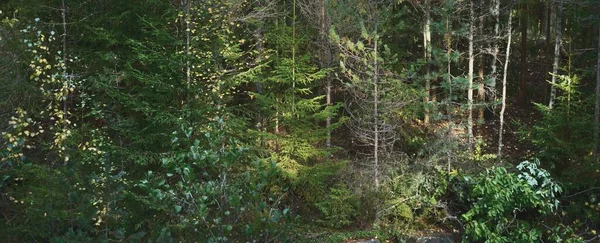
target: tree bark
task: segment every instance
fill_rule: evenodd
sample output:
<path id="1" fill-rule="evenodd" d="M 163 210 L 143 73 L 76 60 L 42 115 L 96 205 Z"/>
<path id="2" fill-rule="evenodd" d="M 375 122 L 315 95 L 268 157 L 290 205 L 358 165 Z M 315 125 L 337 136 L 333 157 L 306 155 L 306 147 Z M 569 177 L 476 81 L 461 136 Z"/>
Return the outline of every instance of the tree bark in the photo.
<path id="1" fill-rule="evenodd" d="M 552 13 L 551 9 L 551 3 L 545 3 L 546 11 L 544 25 L 544 31 L 546 46 L 545 46 L 547 51 L 548 50 L 550 45 L 551 39 L 551 26 L 552 26 L 551 22 L 552 22 L 551 18 Z"/>
<path id="2" fill-rule="evenodd" d="M 512 38 L 512 17 L 511 10 L 510 6 L 508 10 L 509 16 L 507 25 L 508 29 L 508 39 L 506 47 L 506 56 L 504 64 L 503 76 L 502 87 L 502 107 L 500 113 L 500 122 L 498 142 L 498 148 L 497 157 L 500 158 L 502 157 L 503 139 L 503 135 L 504 115 L 506 108 L 506 102 L 507 80 L 507 74 L 508 66 L 510 58 L 510 49 Z"/>
<path id="3" fill-rule="evenodd" d="M 491 68 L 491 81 L 488 88 L 490 90 L 490 94 L 494 97 L 493 98 L 489 98 L 494 101 L 496 100 L 496 88 L 497 70 L 497 66 L 499 49 L 499 45 L 500 31 L 499 33 L 500 23 L 499 24 L 500 18 L 499 12 L 500 4 L 500 0 L 493 0 L 493 4 L 491 12 L 494 18 L 494 35 L 492 53 L 493 58 Z"/>
<path id="4" fill-rule="evenodd" d="M 331 51 L 329 47 L 328 36 L 328 31 L 330 27 L 327 14 L 326 8 L 326 4 L 325 0 L 320 0 L 320 12 L 321 18 L 320 33 L 322 53 L 321 60 L 321 68 L 328 68 L 330 64 L 331 60 Z M 332 91 L 331 76 L 327 74 L 326 79 L 326 105 L 331 107 L 332 103 Z M 327 131 L 326 146 L 331 148 L 331 133 L 330 129 L 331 125 L 331 117 L 329 114 L 326 119 L 326 127 Z"/>
<path id="5" fill-rule="evenodd" d="M 446 12 L 446 28 L 444 38 L 444 44 L 446 49 L 447 73 L 448 90 L 447 105 L 448 134 L 446 135 L 449 137 L 453 136 L 452 133 L 454 122 L 453 124 L 452 117 L 453 108 L 452 101 L 452 97 L 453 93 L 452 86 L 451 65 L 451 61 L 452 39 L 450 31 L 450 25 L 449 14 L 450 13 Z M 446 154 L 447 158 L 446 164 L 447 174 L 447 180 L 450 184 L 451 179 L 450 174 L 452 166 L 451 167 L 452 161 L 452 150 L 448 149 Z"/>
<path id="6" fill-rule="evenodd" d="M 550 0 L 549 7 L 549 16 L 548 31 L 547 38 L 548 36 L 547 42 L 548 46 L 547 47 L 547 53 L 550 54 L 552 53 L 552 39 L 555 35 L 555 26 L 556 8 L 555 4 L 551 1 Z"/>
<path id="7" fill-rule="evenodd" d="M 296 110 L 295 92 L 296 80 L 296 49 L 296 22 L 297 18 L 296 13 L 296 0 L 293 1 L 292 18 L 292 113 L 292 117 L 295 116 Z"/>
<path id="8" fill-rule="evenodd" d="M 379 141 L 379 114 L 378 109 L 379 101 L 378 78 L 379 78 L 378 61 L 378 36 L 375 36 L 374 41 L 374 59 L 373 63 L 374 67 L 374 74 L 373 79 L 374 89 L 373 93 L 374 99 L 374 109 L 373 113 L 374 119 L 374 144 L 373 142 L 374 148 L 374 177 L 376 190 L 380 189 L 379 188 Z M 375 32 L 377 35 L 377 25 L 375 28 Z"/>
<path id="9" fill-rule="evenodd" d="M 479 78 L 478 79 L 478 100 L 479 104 L 478 113 L 478 118 L 477 122 L 479 129 L 479 136 L 482 136 L 484 120 L 485 98 L 485 88 L 484 61 L 484 57 L 483 53 L 484 51 L 484 47 L 483 42 L 479 44 L 478 74 Z M 479 18 L 478 34 L 482 37 L 483 33 L 485 22 L 485 18 L 482 12 Z"/>
<path id="10" fill-rule="evenodd" d="M 453 110 L 452 99 L 453 91 L 452 87 L 451 64 L 452 39 L 452 37 L 450 31 L 450 24 L 449 15 L 447 12 L 446 19 L 446 32 L 444 37 L 446 52 L 447 50 L 446 56 L 447 60 L 447 79 L 448 85 L 447 108 L 447 116 L 448 122 L 452 122 L 452 114 Z"/>
<path id="11" fill-rule="evenodd" d="M 67 91 L 63 95 L 63 100 L 62 104 L 63 116 L 61 120 L 62 132 L 66 132 L 69 123 L 68 119 L 69 117 L 68 106 L 68 102 L 69 94 L 71 93 L 70 88 L 72 85 L 72 81 L 70 76 L 67 71 L 68 63 L 69 62 L 67 52 L 67 22 L 66 20 L 67 16 L 67 12 L 65 0 L 60 1 L 62 5 L 61 9 L 62 25 L 63 30 L 62 39 L 62 49 L 63 73 L 62 75 L 64 79 L 62 83 L 68 87 Z M 63 153 L 65 152 L 60 152 L 63 157 L 63 165 L 67 164 L 69 160 L 69 156 Z M 63 144 L 62 146 L 67 146 Z"/>
<path id="12" fill-rule="evenodd" d="M 523 106 L 527 100 L 527 70 L 527 43 L 528 27 L 527 4 L 523 2 L 521 10 L 521 45 L 520 52 L 521 50 L 520 67 L 520 71 L 519 94 L 519 101 Z"/>
<path id="13" fill-rule="evenodd" d="M 423 27 L 424 45 L 424 55 L 426 64 L 425 87 L 425 95 L 424 100 L 425 106 L 424 123 L 428 125 L 430 118 L 430 108 L 431 86 L 431 67 L 430 65 L 432 48 L 431 47 L 431 22 L 430 15 L 431 9 L 430 4 L 430 0 L 425 0 L 425 22 Z"/>
<path id="14" fill-rule="evenodd" d="M 186 81 L 187 87 L 189 90 L 191 83 L 191 65 L 190 60 L 191 52 L 190 48 L 191 40 L 190 10 L 190 0 L 185 0 L 181 3 L 185 5 L 183 6 L 185 15 L 184 18 L 186 30 L 185 29 L 186 37 L 186 52 L 185 56 L 187 60 L 186 61 Z"/>
<path id="15" fill-rule="evenodd" d="M 600 137 L 599 139 L 600 133 L 600 96 L 600 28 L 599 26 L 598 47 L 598 52 L 596 72 L 596 87 L 595 91 L 596 97 L 595 107 L 594 126 L 594 140 L 595 144 L 594 149 L 594 158 L 595 162 L 598 162 L 598 155 L 600 148 Z"/>
<path id="16" fill-rule="evenodd" d="M 263 62 L 264 44 L 264 34 L 262 26 L 258 26 L 255 31 L 254 35 L 256 40 L 256 50 L 258 55 L 255 61 L 255 65 L 259 65 Z M 266 132 L 270 124 L 265 118 L 262 113 L 259 112 L 256 119 L 256 125 L 257 130 L 262 132 Z M 261 82 L 254 82 L 255 89 L 258 94 L 263 94 L 263 86 Z M 254 2 L 259 9 L 263 7 L 263 2 L 260 0 Z M 259 137 L 259 143 L 260 147 L 265 146 L 265 142 L 262 137 Z"/>
<path id="17" fill-rule="evenodd" d="M 556 75 L 558 75 L 558 70 L 560 63 L 560 53 L 562 34 L 561 26 L 562 4 L 562 0 L 558 0 L 556 4 L 555 13 L 555 43 L 554 58 L 552 74 L 552 84 L 556 84 Z M 549 104 L 549 108 L 552 109 L 554 104 L 554 101 L 556 97 L 556 90 L 555 85 L 551 85 L 551 88 Z"/>
<path id="18" fill-rule="evenodd" d="M 547 17 L 548 19 L 545 28 L 546 28 L 545 43 L 545 58 L 549 57 L 552 53 L 552 39 L 554 30 L 553 25 L 554 27 L 554 19 L 555 7 L 552 2 L 546 3 L 547 11 Z M 545 100 L 549 99 L 549 83 L 544 81 L 543 86 L 543 94 L 542 98 Z M 552 72 L 552 65 L 544 65 L 545 69 L 545 80 L 549 80 L 551 78 L 547 75 Z M 549 59 L 544 59 L 547 60 Z"/>
<path id="19" fill-rule="evenodd" d="M 468 69 L 468 112 L 467 133 L 469 150 L 472 151 L 474 143 L 473 130 L 473 84 L 474 62 L 474 37 L 473 37 L 475 30 L 474 5 L 473 0 L 470 0 L 470 27 L 468 37 L 469 46 L 468 49 L 469 60 Z"/>

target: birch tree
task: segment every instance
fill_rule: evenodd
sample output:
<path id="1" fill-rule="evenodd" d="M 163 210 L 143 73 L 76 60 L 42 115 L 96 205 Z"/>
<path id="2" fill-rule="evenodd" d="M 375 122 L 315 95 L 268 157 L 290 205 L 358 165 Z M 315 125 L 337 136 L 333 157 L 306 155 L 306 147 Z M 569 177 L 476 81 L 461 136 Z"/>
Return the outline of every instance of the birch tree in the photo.
<path id="1" fill-rule="evenodd" d="M 558 70 L 560 63 L 560 52 L 562 41 L 561 19 L 562 11 L 562 4 L 563 4 L 562 0 L 557 0 L 555 9 L 554 13 L 555 25 L 555 40 L 554 57 L 552 74 L 551 83 L 555 84 L 557 80 L 556 78 L 558 74 Z M 556 89 L 555 85 L 551 85 L 551 90 L 549 104 L 549 108 L 552 109 L 556 98 Z"/>
<path id="2" fill-rule="evenodd" d="M 424 0 L 423 2 L 416 0 L 410 0 L 410 2 L 414 8 L 418 9 L 419 12 L 423 14 L 423 20 L 421 30 L 423 38 L 423 50 L 424 70 L 425 68 L 424 77 L 424 90 L 425 92 L 423 98 L 423 124 L 429 124 L 431 115 L 432 101 L 436 102 L 435 101 L 435 90 L 433 95 L 432 92 L 432 85 L 431 83 L 433 78 L 432 71 L 432 64 L 433 48 L 431 40 L 432 16 L 431 18 L 432 10 L 432 0 Z"/>
<path id="3" fill-rule="evenodd" d="M 503 139 L 503 135 L 504 115 L 506 108 L 506 94 L 508 82 L 507 84 L 507 78 L 508 66 L 510 58 L 510 49 L 512 38 L 512 17 L 511 8 L 509 4 L 508 12 L 508 16 L 509 14 L 507 25 L 508 30 L 507 31 L 508 38 L 506 48 L 506 54 L 504 64 L 503 76 L 502 87 L 502 107 L 500 113 L 500 122 L 498 142 L 498 150 L 497 155 L 500 159 L 502 155 Z"/>
<path id="4" fill-rule="evenodd" d="M 500 0 L 492 0 L 491 12 L 494 19 L 494 38 L 492 42 L 492 50 L 491 77 L 491 81 L 489 84 L 488 88 L 493 96 L 493 100 L 497 99 L 496 98 L 496 90 L 497 68 L 499 48 L 499 41 L 498 39 L 500 34 L 499 30 L 500 26 L 500 13 L 499 15 L 500 7 Z"/>
<path id="5" fill-rule="evenodd" d="M 469 148 L 472 151 L 474 142 L 473 131 L 473 84 L 474 62 L 474 43 L 475 21 L 474 4 L 473 0 L 471 0 L 470 3 L 469 25 L 468 42 L 468 54 L 469 58 L 468 63 L 468 111 L 467 132 L 467 136 Z"/>
<path id="6" fill-rule="evenodd" d="M 431 0 L 425 0 L 424 7 L 424 12 L 425 16 L 423 29 L 424 51 L 424 56 L 426 68 L 425 81 L 425 93 L 424 100 L 425 106 L 424 123 L 428 125 L 430 118 L 430 112 L 431 90 L 431 67 L 430 65 L 432 53 L 431 38 Z"/>
<path id="7" fill-rule="evenodd" d="M 484 122 L 484 110 L 486 105 L 485 102 L 485 78 L 484 61 L 485 55 L 484 57 L 485 48 L 484 41 L 480 40 L 478 45 L 479 49 L 478 56 L 479 54 L 478 63 L 478 82 L 477 86 L 478 90 L 477 94 L 479 103 L 477 125 L 482 126 Z M 477 32 L 479 36 L 483 36 L 485 27 L 485 20 L 486 16 L 482 10 L 478 15 L 479 24 Z M 481 133 L 485 131 L 484 129 L 479 129 L 481 137 Z"/>

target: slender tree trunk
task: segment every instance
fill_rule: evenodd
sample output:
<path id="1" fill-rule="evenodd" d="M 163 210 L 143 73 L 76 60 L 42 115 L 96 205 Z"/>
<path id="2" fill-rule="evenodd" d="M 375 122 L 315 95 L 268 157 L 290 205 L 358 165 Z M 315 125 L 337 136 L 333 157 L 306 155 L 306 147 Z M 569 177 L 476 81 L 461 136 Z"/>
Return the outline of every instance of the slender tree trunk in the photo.
<path id="1" fill-rule="evenodd" d="M 256 65 L 260 65 L 263 61 L 264 45 L 264 32 L 262 26 L 260 26 L 255 30 L 256 48 L 257 53 L 259 53 L 256 59 Z M 258 113 L 256 120 L 256 126 L 257 130 L 262 132 L 266 132 L 269 125 L 267 119 L 266 120 L 262 113 Z M 263 86 L 261 82 L 256 82 L 254 83 L 257 94 L 263 94 Z M 259 9 L 263 7 L 263 2 L 260 0 L 254 2 Z M 262 137 L 259 137 L 259 143 L 260 147 L 265 146 L 265 142 Z"/>
<path id="2" fill-rule="evenodd" d="M 478 82 L 478 100 L 479 104 L 478 113 L 478 118 L 477 122 L 479 129 L 479 136 L 483 136 L 484 128 L 483 130 L 484 120 L 485 94 L 485 90 L 484 63 L 484 54 L 483 56 L 484 48 L 483 43 L 479 44 L 478 74 L 479 77 Z M 485 22 L 485 18 L 482 12 L 479 19 L 479 23 L 478 32 L 480 36 L 483 35 L 484 26 Z"/>
<path id="3" fill-rule="evenodd" d="M 448 131 L 447 137 L 453 136 L 452 133 L 453 128 L 452 113 L 453 109 L 452 102 L 452 97 L 453 93 L 452 88 L 451 64 L 451 60 L 450 55 L 451 55 L 452 39 L 450 31 L 450 27 L 449 14 L 450 13 L 446 12 L 446 28 L 444 38 L 444 43 L 447 53 L 447 76 L 448 88 L 447 107 Z M 446 153 L 447 159 L 446 163 L 447 171 L 447 180 L 449 184 L 451 180 L 450 174 L 452 166 L 451 167 L 452 161 L 452 150 L 448 149 Z"/>
<path id="4" fill-rule="evenodd" d="M 373 81 L 374 89 L 373 93 L 374 99 L 374 109 L 373 113 L 374 119 L 374 176 L 376 190 L 380 189 L 379 188 L 379 178 L 378 180 L 379 174 L 379 114 L 378 109 L 379 101 L 378 78 L 379 80 L 378 59 L 378 36 L 374 37 L 374 59 L 373 63 L 374 67 L 374 74 Z M 377 27 L 376 25 L 375 30 L 376 35 L 377 35 Z"/>
<path id="5" fill-rule="evenodd" d="M 468 75 L 468 115 L 467 130 L 468 142 L 469 150 L 472 151 L 474 143 L 473 130 L 473 84 L 474 62 L 474 36 L 475 28 L 474 5 L 473 0 L 470 0 L 470 27 L 468 36 L 469 48 L 468 46 L 469 63 L 468 70 L 469 68 Z"/>
<path id="6" fill-rule="evenodd" d="M 547 16 L 548 20 L 545 27 L 546 28 L 545 45 L 545 61 L 552 53 L 552 40 L 554 30 L 553 25 L 554 27 L 555 8 L 553 2 L 547 2 Z M 549 83 L 544 81 L 543 86 L 543 100 L 549 99 Z M 548 74 L 552 72 L 552 65 L 545 65 L 545 80 L 549 80 Z"/>
<path id="7" fill-rule="evenodd" d="M 507 25 L 508 29 L 508 39 L 506 47 L 506 56 L 504 64 L 503 76 L 502 87 L 502 107 L 500 113 L 500 123 L 498 141 L 498 149 L 497 158 L 501 158 L 502 154 L 503 142 L 503 135 L 504 115 L 506 108 L 506 102 L 507 80 L 507 76 L 508 66 L 510 58 L 510 49 L 512 38 L 512 15 L 510 6 L 508 10 L 509 16 Z"/>
<path id="8" fill-rule="evenodd" d="M 547 29 L 548 29 L 547 37 L 548 37 L 547 41 L 548 45 L 548 53 L 551 53 L 552 49 L 552 39 L 555 35 L 555 28 L 556 20 L 555 22 L 556 12 L 556 8 L 555 4 L 551 1 L 547 4 L 549 4 L 549 21 Z"/>
<path id="9" fill-rule="evenodd" d="M 296 78 L 296 26 L 296 22 L 297 18 L 296 13 L 296 0 L 294 0 L 293 2 L 292 29 L 292 115 L 293 117 L 296 113 L 295 94 Z"/>
<path id="10" fill-rule="evenodd" d="M 546 47 L 545 45 L 547 51 L 548 50 L 550 46 L 551 40 L 551 34 L 552 18 L 551 3 L 545 3 L 546 11 L 545 23 L 544 28 L 545 39 Z"/>
<path id="11" fill-rule="evenodd" d="M 431 33 L 430 4 L 430 0 L 425 0 L 425 22 L 423 27 L 424 51 L 424 55 L 426 63 L 425 88 L 425 93 L 424 102 L 425 106 L 424 123 L 428 125 L 430 118 L 430 108 L 431 86 L 431 68 L 430 64 L 431 58 Z"/>
<path id="12" fill-rule="evenodd" d="M 594 159 L 597 163 L 598 161 L 598 155 L 600 148 L 600 140 L 599 138 L 600 134 L 599 128 L 600 130 L 600 26 L 599 28 L 598 47 L 597 68 L 596 73 L 596 87 L 595 91 L 596 97 L 595 107 L 594 126 L 594 139 L 595 143 L 594 150 Z"/>
<path id="13" fill-rule="evenodd" d="M 280 133 L 280 105 L 282 102 L 282 101 L 281 97 L 277 97 L 276 100 L 277 103 L 275 108 L 276 110 L 274 120 L 275 125 L 274 126 L 274 133 L 277 135 L 281 134 Z M 278 152 L 280 151 L 280 140 L 279 136 L 275 136 L 275 151 Z"/>
<path id="14" fill-rule="evenodd" d="M 499 8 L 500 10 L 500 0 L 493 0 L 493 4 L 491 12 L 494 18 L 494 37 L 492 51 L 492 56 L 493 58 L 491 68 L 491 81 L 488 88 L 493 98 L 489 98 L 494 101 L 496 100 L 496 90 L 497 68 L 499 48 L 499 42 L 500 34 L 499 30 L 500 26 L 499 20 L 500 22 Z"/>
<path id="15" fill-rule="evenodd" d="M 447 79 L 448 85 L 447 108 L 447 116 L 448 122 L 452 123 L 452 116 L 453 108 L 452 101 L 453 91 L 452 86 L 451 65 L 451 61 L 452 41 L 452 37 L 450 31 L 450 24 L 449 15 L 447 12 L 446 19 L 446 32 L 444 37 L 446 52 L 447 50 Z"/>
<path id="16" fill-rule="evenodd" d="M 66 7 L 65 2 L 66 1 L 62 0 L 61 16 L 62 18 L 63 36 L 62 34 L 63 54 L 63 58 L 67 59 L 66 58 L 66 50 L 67 50 L 66 46 L 67 34 L 67 30 L 66 25 L 67 27 L 66 16 Z M 65 61 L 66 63 L 66 60 L 62 60 Z"/>
<path id="17" fill-rule="evenodd" d="M 528 27 L 527 4 L 523 2 L 521 10 L 521 45 L 520 52 L 521 50 L 520 67 L 520 71 L 519 94 L 519 102 L 523 105 L 527 102 L 527 71 L 528 70 L 527 65 L 527 43 Z"/>
<path id="18" fill-rule="evenodd" d="M 328 36 L 329 25 L 328 18 L 326 8 L 326 4 L 325 0 L 320 0 L 320 6 L 321 22 L 320 31 L 322 52 L 321 61 L 321 68 L 328 68 L 330 64 L 331 60 L 331 51 L 329 47 Z M 326 75 L 326 100 L 327 106 L 332 106 L 332 94 L 331 79 L 330 75 Z M 331 125 L 331 117 L 329 114 L 326 119 L 326 125 L 327 133 L 326 146 L 331 148 L 331 133 L 330 129 Z"/>
<path id="19" fill-rule="evenodd" d="M 68 56 L 67 55 L 67 32 L 66 11 L 67 11 L 66 7 L 65 0 L 62 0 L 62 5 L 61 12 L 63 32 L 62 37 L 62 57 L 64 66 L 63 67 L 63 76 L 64 80 L 67 84 L 67 86 L 71 86 L 71 81 L 67 71 Z M 67 108 L 68 98 L 68 92 L 63 96 L 63 110 L 62 127 L 64 133 L 67 126 L 68 112 Z M 63 162 L 65 166 L 70 158 L 63 154 Z"/>
<path id="20" fill-rule="evenodd" d="M 186 35 L 186 55 L 185 53 L 186 61 L 186 81 L 187 87 L 189 90 L 191 83 L 191 65 L 190 60 L 191 52 L 190 48 L 191 40 L 191 27 L 190 20 L 191 22 L 190 11 L 190 1 L 192 0 L 182 0 L 182 2 L 185 14 L 184 19 L 186 27 L 185 33 Z"/>
<path id="21" fill-rule="evenodd" d="M 483 66 L 480 66 L 479 71 L 479 78 L 480 82 L 478 85 L 478 96 L 479 100 L 478 117 L 477 123 L 480 129 L 479 128 L 481 134 L 477 135 L 479 136 L 483 136 L 483 132 L 484 132 L 483 126 L 485 123 L 484 115 L 485 105 L 486 107 L 485 100 L 485 90 Z M 481 59 L 480 62 L 482 62 Z M 482 65 L 484 64 L 479 64 Z"/>
<path id="22" fill-rule="evenodd" d="M 555 9 L 555 43 L 554 58 L 552 74 L 552 84 L 556 83 L 556 75 L 558 75 L 558 70 L 560 63 L 560 51 L 562 39 L 561 21 L 562 9 L 562 0 L 558 0 L 557 5 Z M 549 108 L 552 109 L 554 104 L 554 102 L 556 95 L 556 90 L 555 85 L 551 85 L 550 99 L 549 104 Z"/>

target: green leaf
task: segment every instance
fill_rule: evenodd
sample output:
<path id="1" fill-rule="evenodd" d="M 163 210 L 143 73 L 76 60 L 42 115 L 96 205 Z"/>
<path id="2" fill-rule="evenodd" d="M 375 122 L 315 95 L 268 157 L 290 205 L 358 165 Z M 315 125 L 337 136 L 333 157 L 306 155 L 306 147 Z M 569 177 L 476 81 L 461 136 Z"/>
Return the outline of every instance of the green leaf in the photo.
<path id="1" fill-rule="evenodd" d="M 369 36 L 365 26 L 363 22 L 361 20 L 360 24 L 361 32 L 361 37 L 366 40 L 370 40 L 370 36 Z"/>
<path id="2" fill-rule="evenodd" d="M 362 51 L 364 50 L 364 45 L 362 41 L 358 41 L 356 44 L 356 46 L 357 50 Z"/>

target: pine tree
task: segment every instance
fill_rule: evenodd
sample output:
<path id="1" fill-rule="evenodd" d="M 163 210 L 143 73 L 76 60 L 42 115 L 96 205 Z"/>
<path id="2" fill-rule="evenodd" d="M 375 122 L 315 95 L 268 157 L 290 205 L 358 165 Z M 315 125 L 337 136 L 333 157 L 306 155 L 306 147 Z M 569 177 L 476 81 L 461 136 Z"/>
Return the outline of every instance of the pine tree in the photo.
<path id="1" fill-rule="evenodd" d="M 349 115 L 348 125 L 354 138 L 364 147 L 368 163 L 363 165 L 373 172 L 374 188 L 379 189 L 382 170 L 385 166 L 384 162 L 393 152 L 393 146 L 396 139 L 396 128 L 402 123 L 394 115 L 394 111 L 401 109 L 409 104 L 414 95 L 407 86 L 389 70 L 395 60 L 394 56 L 389 52 L 389 48 L 380 42 L 380 34 L 378 30 L 376 17 L 374 17 L 371 32 L 362 24 L 360 40 L 354 41 L 346 37 L 340 38 L 332 29 L 331 39 L 338 44 L 341 52 L 341 58 L 340 63 L 341 71 L 347 79 L 346 90 L 351 97 L 346 103 L 346 111 Z"/>
<path id="2" fill-rule="evenodd" d="M 253 98 L 260 109 L 256 111 L 269 122 L 260 126 L 259 136 L 268 143 L 261 146 L 267 154 L 278 161 L 278 165 L 286 171 L 291 178 L 296 178 L 301 170 L 328 155 L 331 151 L 326 148 L 321 148 L 320 143 L 328 139 L 331 129 L 338 125 L 332 123 L 324 128 L 318 125 L 332 116 L 340 107 L 321 103 L 326 96 L 313 94 L 319 87 L 319 81 L 327 77 L 329 70 L 317 68 L 312 62 L 313 58 L 308 54 L 299 54 L 300 50 L 307 45 L 306 40 L 298 32 L 301 26 L 298 22 L 295 1 L 293 1 L 291 11 L 291 25 L 272 25 L 267 38 L 266 45 L 275 48 L 271 52 L 276 53 L 262 71 L 263 78 L 257 78 L 256 83 L 262 87 L 262 93 L 252 93 Z"/>

